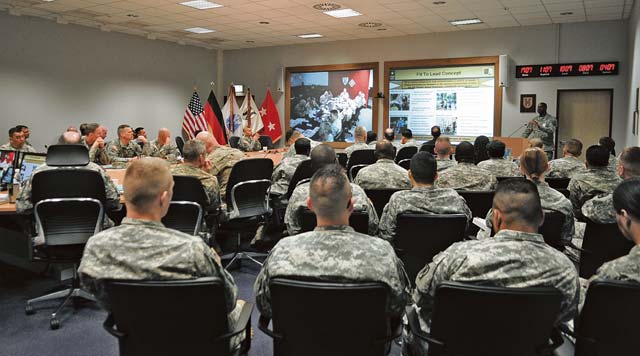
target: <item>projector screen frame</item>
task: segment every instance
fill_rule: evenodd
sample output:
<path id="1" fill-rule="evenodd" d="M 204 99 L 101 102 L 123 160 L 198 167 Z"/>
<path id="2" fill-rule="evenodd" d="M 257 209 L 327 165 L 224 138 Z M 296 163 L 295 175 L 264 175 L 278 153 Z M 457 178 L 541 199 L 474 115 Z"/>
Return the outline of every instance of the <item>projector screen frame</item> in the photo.
<path id="1" fill-rule="evenodd" d="M 390 81 L 390 71 L 397 69 L 427 68 L 484 65 L 494 65 L 494 118 L 493 137 L 501 136 L 502 118 L 502 89 L 499 85 L 499 75 L 500 71 L 499 62 L 499 56 L 485 56 L 483 57 L 447 58 L 439 59 L 405 60 L 401 61 L 388 61 L 384 62 L 384 85 L 383 124 L 384 128 L 389 128 L 390 113 L 389 109 L 390 101 L 390 91 L 389 87 Z"/>
<path id="2" fill-rule="evenodd" d="M 285 131 L 290 130 L 291 112 L 291 73 L 318 72 L 346 71 L 353 70 L 372 70 L 373 79 L 372 108 L 372 130 L 378 133 L 378 106 L 377 95 L 379 88 L 379 81 L 378 74 L 379 62 L 365 62 L 361 63 L 334 64 L 324 65 L 301 66 L 287 67 L 285 69 L 285 127 Z M 346 148 L 354 143 L 348 142 L 324 142 L 335 148 Z"/>

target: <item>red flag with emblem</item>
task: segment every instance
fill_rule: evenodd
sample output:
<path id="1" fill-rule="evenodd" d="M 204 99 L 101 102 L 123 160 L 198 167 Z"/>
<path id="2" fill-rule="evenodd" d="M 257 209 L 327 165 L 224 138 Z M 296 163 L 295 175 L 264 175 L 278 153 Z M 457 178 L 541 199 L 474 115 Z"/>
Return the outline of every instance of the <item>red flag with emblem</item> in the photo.
<path id="1" fill-rule="evenodd" d="M 260 113 L 264 127 L 263 128 L 261 134 L 270 137 L 274 143 L 279 140 L 282 136 L 282 132 L 279 115 L 271 94 L 270 90 L 268 88 L 264 100 L 260 108 Z"/>

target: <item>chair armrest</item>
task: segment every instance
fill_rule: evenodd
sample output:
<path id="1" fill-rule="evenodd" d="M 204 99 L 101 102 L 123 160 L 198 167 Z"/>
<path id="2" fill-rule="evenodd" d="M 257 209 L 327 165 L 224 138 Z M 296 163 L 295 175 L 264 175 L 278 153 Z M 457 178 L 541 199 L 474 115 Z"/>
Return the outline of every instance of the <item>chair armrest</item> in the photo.
<path id="1" fill-rule="evenodd" d="M 563 344 L 564 340 L 560 331 L 556 326 L 552 330 L 550 337 L 551 339 L 551 344 L 540 347 L 536 350 L 538 355 L 548 355 L 552 353 L 556 349 Z"/>
<path id="2" fill-rule="evenodd" d="M 577 246 L 571 242 L 567 242 L 569 243 L 565 243 L 564 246 L 567 247 L 580 251 L 582 253 L 592 253 L 591 251 L 583 249 L 583 248 Z"/>
<path id="3" fill-rule="evenodd" d="M 115 324 L 114 318 L 112 313 L 109 313 L 107 317 L 103 323 L 103 328 L 110 334 L 119 339 L 120 339 L 126 336 L 126 334 L 122 332 L 121 332 L 114 328 Z"/>
<path id="4" fill-rule="evenodd" d="M 245 302 L 243 306 L 238 319 L 235 326 L 234 330 L 228 333 L 222 335 L 216 338 L 216 340 L 222 340 L 230 338 L 241 333 L 245 331 L 249 324 L 254 304 L 249 302 Z"/>
<path id="5" fill-rule="evenodd" d="M 268 328 L 271 319 L 263 316 L 261 315 L 259 319 L 259 321 L 258 328 L 263 332 L 269 336 L 274 339 L 281 340 L 285 339 L 284 338 L 283 336 L 274 332 Z"/>
<path id="6" fill-rule="evenodd" d="M 437 345 L 444 348 L 445 344 L 443 342 L 435 339 L 428 333 L 423 331 L 420 326 L 419 318 L 416 310 L 409 305 L 406 309 L 406 313 L 408 321 L 409 328 L 412 334 L 420 339 L 425 341 L 430 344 Z"/>

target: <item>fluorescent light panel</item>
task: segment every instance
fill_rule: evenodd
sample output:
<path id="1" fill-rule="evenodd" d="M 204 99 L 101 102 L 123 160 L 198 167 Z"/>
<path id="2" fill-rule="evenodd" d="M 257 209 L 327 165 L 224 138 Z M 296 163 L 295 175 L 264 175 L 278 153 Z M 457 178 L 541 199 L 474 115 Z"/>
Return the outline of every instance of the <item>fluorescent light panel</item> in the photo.
<path id="1" fill-rule="evenodd" d="M 479 24 L 484 22 L 477 18 L 473 18 L 475 19 L 465 19 L 449 21 L 450 24 L 455 26 L 464 25 Z"/>
<path id="2" fill-rule="evenodd" d="M 202 34 L 215 32 L 215 30 L 211 29 L 203 28 L 199 27 L 195 27 L 193 28 L 189 28 L 185 29 L 185 31 L 194 33 L 198 34 Z"/>
<path id="3" fill-rule="evenodd" d="M 192 0 L 194 1 L 189 1 L 178 3 L 182 5 L 202 10 L 207 9 L 222 7 L 223 5 L 211 2 L 204 0 Z"/>
<path id="4" fill-rule="evenodd" d="M 323 12 L 324 14 L 337 18 L 344 18 L 358 16 L 362 15 L 362 14 L 352 9 L 348 8 L 346 9 L 342 9 Z"/>
<path id="5" fill-rule="evenodd" d="M 320 34 L 315 33 L 317 34 L 305 34 L 299 35 L 296 37 L 302 38 L 306 38 L 304 39 L 311 38 L 319 38 L 324 36 Z"/>

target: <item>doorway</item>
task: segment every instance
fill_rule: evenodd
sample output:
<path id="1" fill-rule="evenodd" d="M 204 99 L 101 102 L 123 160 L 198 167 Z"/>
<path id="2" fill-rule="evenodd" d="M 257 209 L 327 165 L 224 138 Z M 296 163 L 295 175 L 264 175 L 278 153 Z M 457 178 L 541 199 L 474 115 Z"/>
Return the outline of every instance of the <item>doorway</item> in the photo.
<path id="1" fill-rule="evenodd" d="M 599 138 L 603 136 L 610 136 L 612 127 L 613 97 L 613 89 L 585 89 L 583 90 L 558 90 L 557 97 L 557 106 L 556 115 L 558 119 L 558 123 L 556 135 L 556 141 L 557 149 L 556 158 L 561 157 L 563 144 L 569 139 L 575 138 L 581 141 L 583 145 L 583 154 L 587 147 L 598 143 Z M 580 158 L 584 161 L 584 155 Z"/>

